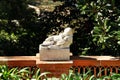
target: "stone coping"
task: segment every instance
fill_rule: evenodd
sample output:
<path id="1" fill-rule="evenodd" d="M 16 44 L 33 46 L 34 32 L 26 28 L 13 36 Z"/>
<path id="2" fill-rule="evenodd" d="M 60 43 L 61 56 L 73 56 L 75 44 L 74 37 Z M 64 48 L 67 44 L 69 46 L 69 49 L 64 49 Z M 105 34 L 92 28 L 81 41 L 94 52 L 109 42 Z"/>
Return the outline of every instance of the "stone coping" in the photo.
<path id="1" fill-rule="evenodd" d="M 35 60 L 36 62 L 36 56 L 0 56 L 0 61 L 16 61 L 21 60 L 22 62 L 22 60 L 26 61 L 29 60 L 27 61 L 31 60 Z"/>
<path id="2" fill-rule="evenodd" d="M 107 56 L 71 56 L 71 59 L 70 60 L 62 61 L 40 61 L 39 56 L 35 55 L 37 56 L 0 56 L 0 65 L 4 65 L 17 66 L 34 66 L 47 64 L 46 65 L 48 64 L 53 65 L 59 65 L 64 64 L 62 65 L 69 64 L 79 64 L 79 62 L 81 66 L 82 64 L 80 63 L 85 63 L 83 64 L 88 65 L 89 62 L 91 66 L 94 62 L 100 64 L 105 64 L 109 63 L 109 65 L 112 65 L 114 62 L 114 65 L 119 65 L 120 60 L 119 57 Z"/>
<path id="3" fill-rule="evenodd" d="M 102 60 L 100 61 L 105 60 L 120 60 L 120 57 L 107 56 L 71 56 L 71 60 Z"/>
<path id="4" fill-rule="evenodd" d="M 70 64 L 74 62 L 71 60 L 69 61 L 37 61 L 36 65 L 37 64 L 66 64 L 69 63 L 67 64 L 71 63 Z"/>
<path id="5" fill-rule="evenodd" d="M 34 61 L 38 61 L 39 59 L 38 53 L 36 56 L 0 56 L 0 61 L 32 61 L 30 60 Z M 120 60 L 120 58 L 119 57 L 107 56 L 71 56 L 70 62 L 72 60 Z M 46 61 L 47 62 L 56 62 L 54 61 Z M 56 61 L 58 62 L 65 62 L 63 61 Z M 41 62 L 45 62 L 45 61 L 41 61 Z"/>
<path id="6" fill-rule="evenodd" d="M 36 66 L 36 56 L 0 56 L 0 65 L 4 65 L 15 66 Z"/>

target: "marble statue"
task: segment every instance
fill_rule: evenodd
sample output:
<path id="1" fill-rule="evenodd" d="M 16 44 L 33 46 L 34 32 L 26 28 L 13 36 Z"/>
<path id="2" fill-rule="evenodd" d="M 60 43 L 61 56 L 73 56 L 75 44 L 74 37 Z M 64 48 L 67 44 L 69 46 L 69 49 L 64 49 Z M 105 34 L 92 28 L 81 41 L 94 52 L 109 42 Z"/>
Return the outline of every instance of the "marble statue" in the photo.
<path id="1" fill-rule="evenodd" d="M 72 28 L 68 27 L 64 29 L 64 32 L 63 32 L 58 35 L 54 35 L 47 38 L 45 40 L 42 44 L 39 45 L 39 50 L 44 49 L 58 49 L 69 48 L 69 47 L 71 44 L 73 40 L 73 32 Z"/>

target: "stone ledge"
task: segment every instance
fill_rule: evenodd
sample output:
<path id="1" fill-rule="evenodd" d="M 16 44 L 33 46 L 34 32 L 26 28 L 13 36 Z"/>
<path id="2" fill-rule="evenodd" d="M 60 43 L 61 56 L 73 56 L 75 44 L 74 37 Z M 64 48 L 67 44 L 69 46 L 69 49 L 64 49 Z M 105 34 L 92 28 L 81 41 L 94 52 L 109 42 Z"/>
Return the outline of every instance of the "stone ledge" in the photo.
<path id="1" fill-rule="evenodd" d="M 0 57 L 0 62 L 1 60 L 6 61 L 19 61 L 17 60 L 22 61 L 22 60 L 26 61 L 29 60 L 27 61 L 31 60 L 35 60 L 36 62 L 36 56 L 2 56 L 4 57 Z"/>
<path id="2" fill-rule="evenodd" d="M 13 66 L 17 66 L 19 67 L 24 66 L 22 67 L 29 66 L 36 66 L 36 56 L 5 56 L 7 57 L 4 56 L 2 57 L 0 57 L 0 65 L 7 65 L 12 67 Z"/>
<path id="3" fill-rule="evenodd" d="M 36 64 L 73 64 L 73 61 L 72 60 L 66 61 L 42 61 L 38 60 L 37 59 Z"/>
<path id="4" fill-rule="evenodd" d="M 71 55 L 70 60 L 98 60 L 96 61 L 102 60 L 100 61 L 109 60 L 107 61 L 111 60 L 115 61 L 116 60 L 120 60 L 120 57 L 107 56 L 72 56 Z"/>

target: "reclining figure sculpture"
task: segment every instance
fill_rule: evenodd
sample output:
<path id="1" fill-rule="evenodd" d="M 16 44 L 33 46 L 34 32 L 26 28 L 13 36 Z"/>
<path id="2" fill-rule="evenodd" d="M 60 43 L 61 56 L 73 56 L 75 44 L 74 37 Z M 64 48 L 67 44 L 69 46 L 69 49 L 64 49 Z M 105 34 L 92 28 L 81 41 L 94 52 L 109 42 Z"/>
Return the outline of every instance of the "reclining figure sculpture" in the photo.
<path id="1" fill-rule="evenodd" d="M 58 35 L 54 35 L 47 38 L 45 40 L 42 44 L 39 45 L 39 50 L 46 49 L 62 49 L 69 48 L 69 47 L 71 44 L 73 40 L 73 32 L 72 28 L 68 27 L 66 28 L 65 28 L 63 33 L 61 33 Z"/>

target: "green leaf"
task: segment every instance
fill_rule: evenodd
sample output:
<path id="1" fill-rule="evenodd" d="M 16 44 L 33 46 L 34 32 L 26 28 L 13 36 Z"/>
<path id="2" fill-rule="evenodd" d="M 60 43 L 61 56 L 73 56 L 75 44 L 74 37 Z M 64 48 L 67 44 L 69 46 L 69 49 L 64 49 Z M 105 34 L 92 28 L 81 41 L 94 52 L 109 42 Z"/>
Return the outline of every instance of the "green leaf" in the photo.
<path id="1" fill-rule="evenodd" d="M 93 35 L 95 34 L 99 34 L 98 35 L 102 32 L 100 28 L 98 27 L 94 27 L 93 31 Z"/>
<path id="2" fill-rule="evenodd" d="M 93 75 L 91 76 L 90 76 L 89 80 L 94 80 L 92 79 L 96 76 Z"/>
<path id="3" fill-rule="evenodd" d="M 85 10 L 87 6 L 85 5 L 80 9 Z"/>
<path id="4" fill-rule="evenodd" d="M 43 72 L 45 73 L 41 73 L 38 77 L 37 80 L 41 78 L 39 77 L 46 76 L 48 74 L 52 74 L 49 72 Z"/>
<path id="5" fill-rule="evenodd" d="M 27 70 L 30 68 L 27 67 L 20 69 L 21 70 L 17 73 L 31 73 Z"/>

